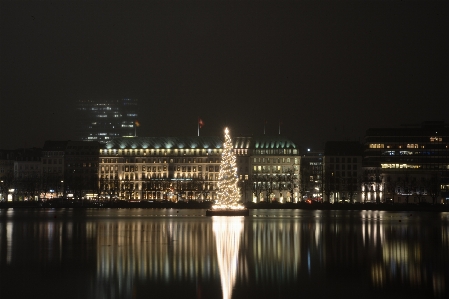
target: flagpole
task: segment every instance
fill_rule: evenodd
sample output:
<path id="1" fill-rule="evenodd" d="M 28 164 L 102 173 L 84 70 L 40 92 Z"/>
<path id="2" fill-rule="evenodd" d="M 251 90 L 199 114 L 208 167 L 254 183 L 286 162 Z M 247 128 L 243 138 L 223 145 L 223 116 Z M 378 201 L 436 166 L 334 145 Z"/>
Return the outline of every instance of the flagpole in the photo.
<path id="1" fill-rule="evenodd" d="M 279 119 L 279 136 L 281 133 L 281 122 Z"/>
<path id="2" fill-rule="evenodd" d="M 198 129 L 198 138 L 199 136 L 200 122 L 200 119 L 199 116 L 197 121 Z"/>

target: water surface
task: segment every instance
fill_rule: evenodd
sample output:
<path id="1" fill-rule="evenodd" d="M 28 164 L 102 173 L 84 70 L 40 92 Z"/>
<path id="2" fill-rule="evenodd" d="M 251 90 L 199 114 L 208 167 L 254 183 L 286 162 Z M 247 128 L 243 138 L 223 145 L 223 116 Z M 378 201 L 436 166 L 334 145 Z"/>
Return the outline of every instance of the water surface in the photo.
<path id="1" fill-rule="evenodd" d="M 0 209 L 0 298 L 7 298 L 97 298 L 350 298 L 448 298 L 449 256 L 449 213 L 358 211 L 251 210 L 251 217 L 205 217 L 205 210 L 142 209 Z"/>

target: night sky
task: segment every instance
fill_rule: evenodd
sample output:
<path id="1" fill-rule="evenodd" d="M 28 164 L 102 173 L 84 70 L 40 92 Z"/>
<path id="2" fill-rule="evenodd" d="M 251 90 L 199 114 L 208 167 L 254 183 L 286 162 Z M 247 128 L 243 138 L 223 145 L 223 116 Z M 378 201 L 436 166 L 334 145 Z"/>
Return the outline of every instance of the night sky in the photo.
<path id="1" fill-rule="evenodd" d="M 232 136 L 263 134 L 266 119 L 266 134 L 278 134 L 278 123 L 282 122 L 281 133 L 295 141 L 301 147 L 323 148 L 325 140 L 361 140 L 369 127 L 395 127 L 404 124 L 417 124 L 429 120 L 446 120 L 449 114 L 448 1 L 213 1 L 151 1 L 8 1 L 0 0 L 0 149 L 43 146 L 45 140 L 74 140 L 74 106 L 79 99 L 107 99 L 136 98 L 140 101 L 138 136 L 195 136 L 197 132 L 197 118 L 201 117 L 205 124 L 200 135 L 221 135 L 225 125 L 230 126 Z"/>

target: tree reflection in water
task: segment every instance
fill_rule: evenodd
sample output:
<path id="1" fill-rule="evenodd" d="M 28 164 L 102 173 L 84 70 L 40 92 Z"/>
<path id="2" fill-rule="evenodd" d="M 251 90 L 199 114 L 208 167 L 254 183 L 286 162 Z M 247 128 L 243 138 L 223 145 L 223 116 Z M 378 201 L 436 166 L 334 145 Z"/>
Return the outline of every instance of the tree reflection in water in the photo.
<path id="1" fill-rule="evenodd" d="M 173 209 L 49 209 L 35 210 L 0 210 L 0 296 L 14 294 L 14 298 L 31 298 L 38 293 L 49 293 L 48 298 L 144 298 L 297 298 L 299 293 L 304 298 L 328 298 L 331 293 L 333 297 L 349 299 L 405 298 L 409 299 L 449 298 L 449 213 L 360 211 L 257 210 L 249 217 L 204 217 L 204 211 L 187 209 L 178 211 Z"/>
<path id="2" fill-rule="evenodd" d="M 240 241 L 244 225 L 243 221 L 245 217 L 225 217 L 215 216 L 213 219 L 213 230 L 216 243 L 217 257 L 219 268 L 223 297 L 223 299 L 231 298 L 233 289 L 236 279 Z"/>

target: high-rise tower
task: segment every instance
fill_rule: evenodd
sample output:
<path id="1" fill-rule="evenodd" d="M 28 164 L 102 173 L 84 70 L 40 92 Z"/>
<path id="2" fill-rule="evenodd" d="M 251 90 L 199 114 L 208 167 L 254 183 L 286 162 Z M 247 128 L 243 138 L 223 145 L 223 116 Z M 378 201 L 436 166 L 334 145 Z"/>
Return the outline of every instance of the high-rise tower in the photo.
<path id="1" fill-rule="evenodd" d="M 78 117 L 78 132 L 81 140 L 102 142 L 103 143 L 117 137 L 132 136 L 136 136 L 136 127 L 138 103 L 137 99 L 122 99 L 118 100 L 80 100 L 77 107 Z"/>

